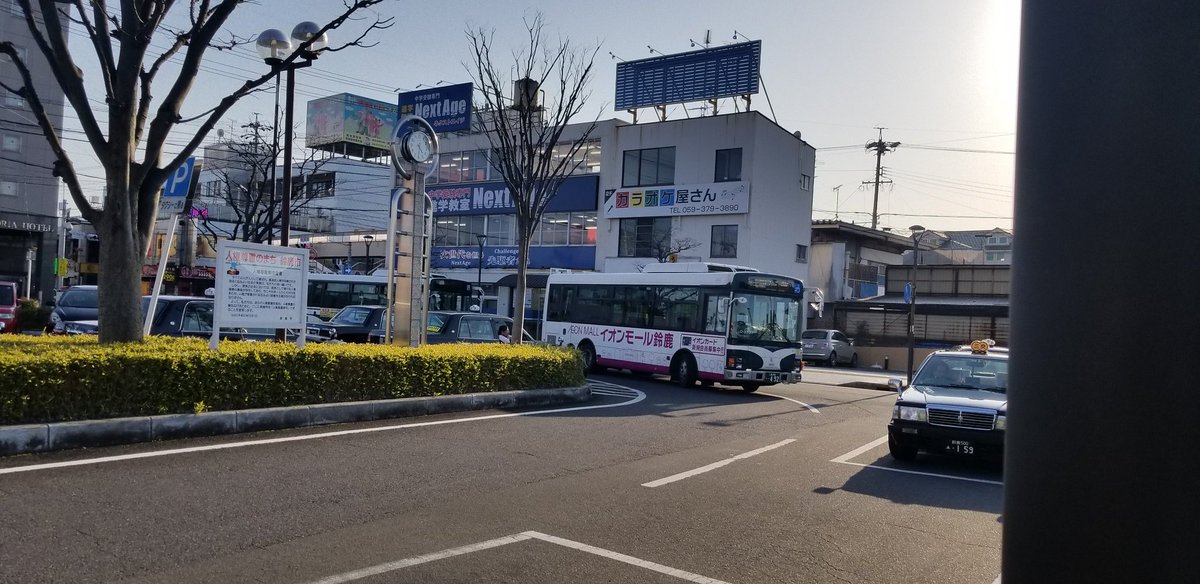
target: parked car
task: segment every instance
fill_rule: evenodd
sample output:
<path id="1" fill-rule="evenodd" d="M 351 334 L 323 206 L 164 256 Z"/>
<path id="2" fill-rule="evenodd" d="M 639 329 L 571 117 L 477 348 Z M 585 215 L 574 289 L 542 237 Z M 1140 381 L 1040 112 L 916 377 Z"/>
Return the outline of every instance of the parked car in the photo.
<path id="1" fill-rule="evenodd" d="M 327 322 L 310 322 L 307 327 L 308 334 L 326 340 L 363 343 L 368 342 L 370 334 L 373 330 L 381 328 L 386 307 L 378 305 L 351 305 L 343 308 L 339 311 Z"/>
<path id="2" fill-rule="evenodd" d="M 962 347 L 932 353 L 922 364 L 908 388 L 904 387 L 901 380 L 893 379 L 888 382 L 898 395 L 888 427 L 888 444 L 891 455 L 897 460 L 910 461 L 915 459 L 919 451 L 936 454 L 1002 459 L 1007 409 L 1008 351 L 992 348 L 987 341 L 974 341 L 966 351 Z"/>
<path id="3" fill-rule="evenodd" d="M 501 326 L 508 326 L 510 331 L 514 328 L 512 318 L 496 315 L 465 312 L 432 311 L 428 314 L 427 325 L 427 344 L 438 344 L 459 342 L 470 343 L 498 342 L 499 330 Z M 376 329 L 370 333 L 370 343 L 382 343 L 384 334 L 383 329 Z M 536 343 L 535 339 L 527 332 L 523 333 L 523 343 Z"/>
<path id="4" fill-rule="evenodd" d="M 19 304 L 18 300 L 19 294 L 19 287 L 18 283 L 9 281 L 0 281 L 0 332 L 7 330 L 15 330 L 16 311 Z"/>
<path id="5" fill-rule="evenodd" d="M 160 295 L 156 304 L 155 312 L 150 331 L 150 335 L 209 338 L 212 333 L 214 302 L 212 298 L 202 297 Z M 267 341 L 275 339 L 275 329 L 222 328 L 220 339 L 227 339 L 253 341 Z M 99 329 L 97 320 L 80 320 L 63 323 L 63 332 L 70 334 L 97 334 Z M 142 310 L 143 316 L 148 309 L 150 297 L 145 295 L 142 300 Z M 318 342 L 322 339 L 310 336 L 306 340 L 310 342 Z M 295 340 L 295 333 L 291 332 L 288 340 Z"/>
<path id="6" fill-rule="evenodd" d="M 68 287 L 61 292 L 50 317 L 50 323 L 54 333 L 63 333 L 65 323 L 71 321 L 94 321 L 98 319 L 98 290 L 96 285 L 80 285 Z"/>
<path id="7" fill-rule="evenodd" d="M 824 363 L 835 368 L 839 362 L 847 364 L 851 367 L 856 367 L 858 362 L 857 353 L 853 345 L 853 341 L 842 332 L 838 330 L 826 329 L 810 329 L 802 332 L 802 358 L 806 361 L 814 361 Z"/>

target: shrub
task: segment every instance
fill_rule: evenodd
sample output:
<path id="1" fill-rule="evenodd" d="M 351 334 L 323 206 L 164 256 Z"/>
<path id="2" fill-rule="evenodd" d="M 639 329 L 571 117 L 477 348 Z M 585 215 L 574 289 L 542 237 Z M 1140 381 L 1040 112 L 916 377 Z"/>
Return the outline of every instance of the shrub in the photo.
<path id="1" fill-rule="evenodd" d="M 48 326 L 51 308 L 42 306 L 37 300 L 28 298 L 19 300 L 15 315 L 15 332 L 26 331 L 42 331 Z"/>
<path id="2" fill-rule="evenodd" d="M 359 344 L 311 344 L 302 351 L 287 343 L 223 341 L 219 351 L 209 351 L 205 339 L 152 337 L 141 343 L 99 345 L 94 337 L 6 337 L 0 341 L 0 424 L 34 423 L 130 416 L 198 412 L 201 406 L 209 411 L 572 386 L 583 384 L 582 365 L 575 351 L 526 345 L 459 344 L 404 348 Z"/>

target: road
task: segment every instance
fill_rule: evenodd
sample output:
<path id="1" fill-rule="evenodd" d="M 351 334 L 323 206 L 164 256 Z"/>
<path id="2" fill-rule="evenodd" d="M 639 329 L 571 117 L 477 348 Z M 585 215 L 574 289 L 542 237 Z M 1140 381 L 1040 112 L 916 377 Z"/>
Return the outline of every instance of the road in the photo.
<path id="1" fill-rule="evenodd" d="M 893 463 L 881 442 L 894 397 L 888 392 L 805 383 L 770 387 L 752 395 L 732 390 L 676 388 L 665 381 L 616 375 L 592 377 L 595 399 L 584 404 L 539 411 L 492 411 L 0 459 L 0 582 L 464 582 L 806 582 L 900 582 L 993 583 L 1000 569 L 1001 469 L 985 464 L 929 458 L 907 466 Z"/>

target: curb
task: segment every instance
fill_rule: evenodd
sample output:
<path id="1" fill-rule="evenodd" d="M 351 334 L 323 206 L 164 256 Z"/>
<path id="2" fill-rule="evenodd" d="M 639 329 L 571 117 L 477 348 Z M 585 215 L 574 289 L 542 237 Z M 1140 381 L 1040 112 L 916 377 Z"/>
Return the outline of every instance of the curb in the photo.
<path id="1" fill-rule="evenodd" d="M 0 426 L 0 456 L 87 447 L 94 447 L 325 425 L 499 408 L 532 407 L 587 401 L 592 395 L 587 384 L 575 387 L 466 394 L 460 395 L 349 402 L 212 412 L 201 414 L 178 414 L 7 426 Z"/>

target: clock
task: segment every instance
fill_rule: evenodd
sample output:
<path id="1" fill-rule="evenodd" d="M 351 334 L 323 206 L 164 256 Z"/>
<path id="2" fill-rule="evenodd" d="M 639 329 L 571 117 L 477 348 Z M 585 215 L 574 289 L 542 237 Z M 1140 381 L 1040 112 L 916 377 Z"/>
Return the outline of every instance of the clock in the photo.
<path id="1" fill-rule="evenodd" d="M 430 135 L 419 129 L 417 129 L 407 135 L 404 139 L 403 155 L 410 162 L 419 164 L 428 162 L 433 157 L 433 141 Z"/>
<path id="2" fill-rule="evenodd" d="M 438 137 L 432 126 L 425 120 L 417 116 L 407 116 L 399 121 L 392 135 L 391 149 L 393 165 L 403 179 L 412 179 L 417 172 L 428 172 L 438 154 Z"/>

